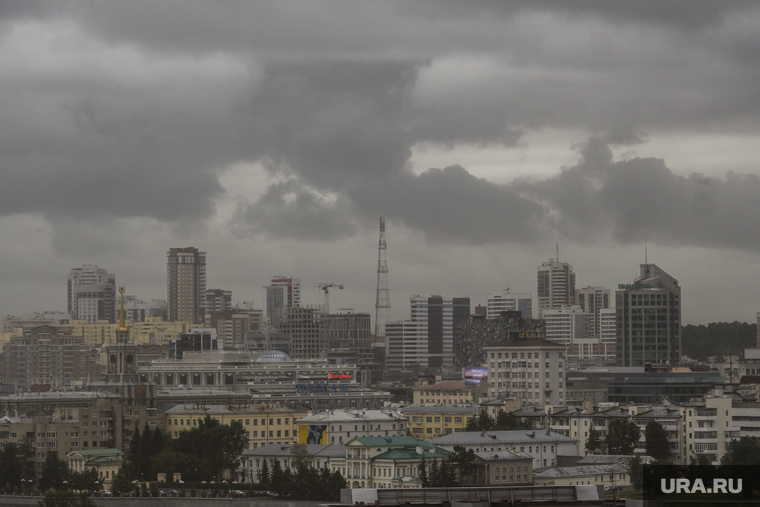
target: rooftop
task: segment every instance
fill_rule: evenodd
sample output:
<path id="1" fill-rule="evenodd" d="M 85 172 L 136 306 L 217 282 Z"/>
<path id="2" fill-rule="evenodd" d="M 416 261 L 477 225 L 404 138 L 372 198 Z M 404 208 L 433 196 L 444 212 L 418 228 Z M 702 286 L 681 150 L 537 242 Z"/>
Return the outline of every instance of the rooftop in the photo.
<path id="1" fill-rule="evenodd" d="M 292 456 L 293 446 L 297 444 L 288 443 L 290 444 L 270 444 L 254 449 L 245 450 L 242 454 L 249 457 L 262 456 Z M 334 444 L 304 444 L 309 454 L 315 457 L 345 457 L 346 453 L 346 447 L 341 444 Z"/>
<path id="2" fill-rule="evenodd" d="M 465 385 L 465 381 L 443 381 L 435 384 L 429 385 L 425 385 L 413 388 L 413 391 L 430 390 L 462 390 L 466 389 Z"/>
<path id="3" fill-rule="evenodd" d="M 459 432 L 447 434 L 429 441 L 435 445 L 468 445 L 503 443 L 546 442 L 577 442 L 577 440 L 557 433 L 546 430 L 512 430 L 508 431 Z"/>
<path id="4" fill-rule="evenodd" d="M 382 410 L 329 410 L 331 411 L 322 412 L 297 420 L 298 423 L 336 422 L 355 421 L 383 421 L 406 420 L 401 414 L 395 412 Z"/>

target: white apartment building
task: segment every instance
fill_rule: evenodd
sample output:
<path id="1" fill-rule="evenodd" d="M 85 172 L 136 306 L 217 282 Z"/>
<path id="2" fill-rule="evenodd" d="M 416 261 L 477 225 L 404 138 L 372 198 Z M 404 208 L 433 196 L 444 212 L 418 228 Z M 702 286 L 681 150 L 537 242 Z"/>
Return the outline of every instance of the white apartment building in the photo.
<path id="1" fill-rule="evenodd" d="M 547 309 L 555 309 L 564 306 L 570 306 L 575 304 L 575 274 L 571 265 L 567 263 L 563 263 L 558 260 L 550 259 L 550 261 L 542 263 L 538 268 L 537 273 L 537 293 L 539 309 L 538 319 L 543 318 L 543 311 Z"/>
<path id="2" fill-rule="evenodd" d="M 600 314 L 601 310 L 610 308 L 610 290 L 599 287 L 589 286 L 575 291 L 575 304 L 579 306 L 583 311 L 591 316 L 588 328 L 588 336 L 600 337 L 601 332 L 601 323 Z"/>
<path id="3" fill-rule="evenodd" d="M 578 339 L 589 337 L 588 333 L 591 316 L 583 311 L 579 306 L 566 306 L 561 308 L 544 310 L 542 319 L 545 321 L 546 340 L 563 345 L 567 348 Z"/>
<path id="4" fill-rule="evenodd" d="M 512 293 L 508 290 L 493 292 L 488 295 L 487 304 L 487 319 L 495 319 L 499 317 L 502 312 L 509 311 L 520 311 L 523 319 L 532 319 L 532 295 L 525 293 Z"/>
<path id="5" fill-rule="evenodd" d="M 96 324 L 100 319 L 112 324 L 116 322 L 116 312 L 115 307 L 116 295 L 116 288 L 115 275 L 109 273 L 104 269 L 99 269 L 97 265 L 86 264 L 79 268 L 75 268 L 70 271 L 67 282 L 68 312 L 73 319 L 85 321 L 89 324 Z"/>
<path id="6" fill-rule="evenodd" d="M 565 384 L 564 371 L 566 346 L 541 339 L 518 339 L 506 341 L 500 344 L 484 347 L 488 369 L 488 398 L 521 398 L 524 402 L 539 405 L 553 404 L 558 405 L 565 403 Z"/>

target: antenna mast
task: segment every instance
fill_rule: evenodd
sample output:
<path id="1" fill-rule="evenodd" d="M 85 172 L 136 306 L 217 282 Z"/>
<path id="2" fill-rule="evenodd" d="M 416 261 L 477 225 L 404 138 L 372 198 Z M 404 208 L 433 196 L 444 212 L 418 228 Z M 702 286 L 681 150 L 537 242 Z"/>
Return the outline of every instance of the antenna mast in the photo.
<path id="1" fill-rule="evenodd" d="M 384 217 L 380 217 L 379 222 L 380 227 L 378 249 L 377 286 L 375 324 L 375 337 L 385 336 L 385 330 L 384 325 L 389 316 L 390 306 L 388 279 L 388 269 L 386 257 L 387 244 L 385 238 L 385 224 Z M 382 319 L 383 326 L 379 325 Z"/>

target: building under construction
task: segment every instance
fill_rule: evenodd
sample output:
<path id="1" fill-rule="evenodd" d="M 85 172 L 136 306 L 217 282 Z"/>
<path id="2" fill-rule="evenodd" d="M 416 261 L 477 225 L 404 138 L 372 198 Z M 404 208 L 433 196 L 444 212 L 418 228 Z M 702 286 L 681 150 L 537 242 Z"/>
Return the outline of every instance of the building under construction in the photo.
<path id="1" fill-rule="evenodd" d="M 493 319 L 471 319 L 456 326 L 454 332 L 454 366 L 458 369 L 475 366 L 479 366 L 485 362 L 485 347 L 510 340 L 519 339 L 545 338 L 545 331 L 543 325 L 543 321 L 535 319 L 522 319 L 519 312 L 504 312 L 500 317 Z"/>

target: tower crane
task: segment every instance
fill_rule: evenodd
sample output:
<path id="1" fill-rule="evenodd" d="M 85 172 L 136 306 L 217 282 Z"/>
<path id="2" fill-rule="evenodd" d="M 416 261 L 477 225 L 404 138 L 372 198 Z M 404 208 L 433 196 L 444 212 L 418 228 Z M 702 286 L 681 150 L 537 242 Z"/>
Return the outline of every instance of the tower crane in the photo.
<path id="1" fill-rule="evenodd" d="M 320 283 L 317 287 L 324 292 L 324 298 L 325 314 L 329 314 L 329 289 L 332 288 L 342 289 L 344 288 L 343 284 L 325 283 Z"/>

